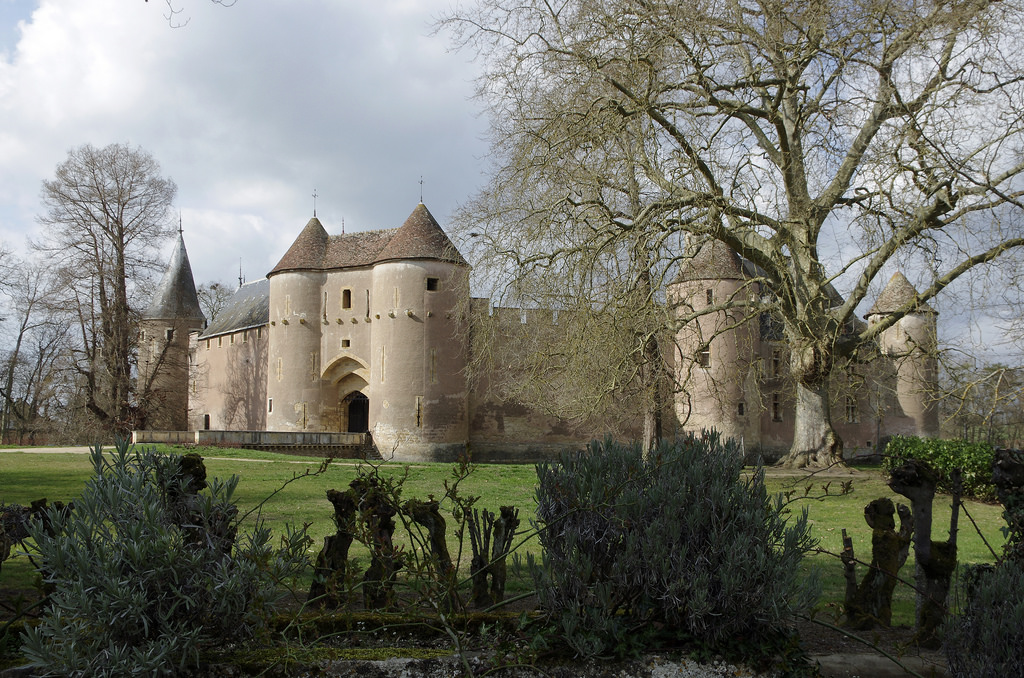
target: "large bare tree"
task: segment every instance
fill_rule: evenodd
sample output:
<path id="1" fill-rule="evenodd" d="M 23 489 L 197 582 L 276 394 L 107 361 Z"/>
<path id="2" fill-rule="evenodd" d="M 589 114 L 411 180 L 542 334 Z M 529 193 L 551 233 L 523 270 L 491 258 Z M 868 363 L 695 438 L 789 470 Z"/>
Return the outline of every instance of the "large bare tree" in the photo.
<path id="1" fill-rule="evenodd" d="M 124 435 L 134 427 L 136 409 L 132 394 L 134 352 L 139 306 L 147 301 L 142 283 L 160 263 L 159 248 L 173 232 L 168 212 L 176 193 L 176 183 L 162 176 L 159 165 L 147 151 L 118 143 L 100 148 L 87 144 L 69 151 L 67 159 L 57 166 L 54 179 L 43 182 L 41 199 L 46 212 L 37 219 L 45 230 L 43 238 L 32 245 L 49 256 L 66 292 L 64 305 L 73 318 L 79 335 L 76 368 L 84 383 L 85 408 L 107 429 Z"/>
<path id="2" fill-rule="evenodd" d="M 832 427 L 829 405 L 830 375 L 837 362 L 977 266 L 989 263 L 1024 245 L 1020 208 L 1024 162 L 1024 56 L 1018 37 L 1022 17 L 1020 1 L 874 0 L 481 0 L 442 21 L 459 46 L 479 53 L 484 69 L 478 87 L 491 119 L 496 173 L 463 217 L 507 269 L 512 283 L 588 265 L 596 256 L 629 251 L 633 243 L 645 243 L 659 273 L 687 255 L 684 245 L 715 239 L 757 265 L 763 295 L 744 294 L 715 304 L 743 306 L 746 313 L 772 313 L 782 325 L 797 389 L 795 439 L 785 462 L 794 466 L 829 464 L 841 459 L 842 443 Z M 859 306 L 895 264 L 919 265 L 919 297 L 880 324 L 848 331 Z M 686 309 L 671 316 L 676 326 L 694 319 Z M 622 190 L 635 179 L 632 204 Z"/>

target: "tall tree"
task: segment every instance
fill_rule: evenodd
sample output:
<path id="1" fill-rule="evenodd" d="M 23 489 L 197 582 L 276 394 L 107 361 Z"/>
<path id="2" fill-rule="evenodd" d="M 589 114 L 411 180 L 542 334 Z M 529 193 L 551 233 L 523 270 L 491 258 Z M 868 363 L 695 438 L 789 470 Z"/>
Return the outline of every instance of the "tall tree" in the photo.
<path id="1" fill-rule="evenodd" d="M 141 284 L 160 263 L 159 248 L 173 232 L 168 216 L 177 189 L 173 181 L 161 176 L 159 165 L 147 151 L 117 143 L 99 149 L 87 144 L 69 151 L 67 159 L 57 167 L 54 179 L 43 182 L 42 202 L 46 212 L 37 219 L 46 229 L 42 240 L 32 245 L 49 255 L 66 290 L 65 307 L 72 313 L 79 335 L 76 368 L 84 382 L 85 406 L 102 425 L 122 435 L 134 428 L 134 404 L 132 398 L 132 371 L 139 304 L 146 302 Z"/>
<path id="2" fill-rule="evenodd" d="M 443 21 L 458 45 L 478 52 L 485 66 L 478 88 L 490 114 L 496 171 L 486 189 L 467 209 L 476 233 L 487 233 L 521 280 L 539 265 L 552 272 L 643 241 L 663 269 L 688 255 L 681 242 L 720 241 L 757 266 L 764 295 L 745 293 L 715 303 L 715 311 L 733 305 L 750 314 L 772 313 L 782 325 L 797 391 L 794 443 L 784 463 L 794 466 L 829 464 L 841 459 L 842 443 L 832 426 L 828 398 L 833 365 L 973 269 L 1024 246 L 1020 212 L 1024 163 L 1024 56 L 1017 44 L 1022 11 L 1020 1 L 902 0 L 746 0 L 677 2 L 670 0 L 480 0 Z M 878 324 L 849 331 L 858 306 L 894 264 L 922 264 L 919 297 Z M 617 193 L 626 163 L 635 170 L 641 201 L 627 214 Z M 695 318 L 680 308 L 671 330 Z"/>

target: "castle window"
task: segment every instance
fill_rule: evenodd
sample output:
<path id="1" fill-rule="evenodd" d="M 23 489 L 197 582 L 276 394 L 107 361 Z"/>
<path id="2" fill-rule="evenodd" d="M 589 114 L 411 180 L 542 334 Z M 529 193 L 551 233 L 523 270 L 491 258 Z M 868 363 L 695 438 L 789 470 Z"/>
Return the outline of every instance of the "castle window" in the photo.
<path id="1" fill-rule="evenodd" d="M 311 381 L 316 382 L 319 376 L 319 366 L 318 368 L 319 359 L 318 352 L 310 352 L 310 359 Z"/>
<path id="2" fill-rule="evenodd" d="M 247 343 L 248 341 L 249 335 L 249 331 L 245 330 L 242 335 L 243 339 L 243 343 Z"/>
<path id="3" fill-rule="evenodd" d="M 218 339 L 218 347 L 222 347 L 223 345 L 223 336 L 219 336 Z"/>
<path id="4" fill-rule="evenodd" d="M 415 419 L 417 428 L 422 428 L 423 423 L 422 416 L 423 396 L 416 396 L 415 411 Z"/>
<path id="5" fill-rule="evenodd" d="M 235 335 L 232 333 L 229 337 L 229 343 L 230 345 L 234 345 L 235 341 Z"/>
<path id="6" fill-rule="evenodd" d="M 711 359 L 711 351 L 710 346 L 706 346 L 697 352 L 696 359 L 697 364 L 699 367 L 706 368 L 710 367 Z"/>
<path id="7" fill-rule="evenodd" d="M 434 277 L 426 277 L 426 290 L 431 291 L 437 291 L 439 288 L 439 279 Z"/>
<path id="8" fill-rule="evenodd" d="M 268 398 L 268 413 L 273 413 L 273 398 Z"/>
<path id="9" fill-rule="evenodd" d="M 709 288 L 710 289 L 706 289 L 706 302 L 708 306 L 714 305 L 714 290 Z"/>
<path id="10" fill-rule="evenodd" d="M 772 352 L 771 365 L 771 376 L 776 377 L 780 375 L 781 369 L 781 356 L 780 351 L 776 350 Z"/>
<path id="11" fill-rule="evenodd" d="M 165 339 L 169 342 L 173 340 L 174 333 L 174 329 L 173 328 L 169 328 L 165 330 Z"/>
<path id="12" fill-rule="evenodd" d="M 144 343 L 146 339 L 146 333 L 143 329 L 140 333 L 139 338 L 140 336 L 140 341 Z"/>
<path id="13" fill-rule="evenodd" d="M 206 349 L 209 350 L 210 350 L 211 346 L 211 340 L 207 339 L 206 342 Z"/>
<path id="14" fill-rule="evenodd" d="M 256 334 L 257 338 L 258 339 L 262 337 L 262 327 L 258 327 L 256 330 Z"/>
<path id="15" fill-rule="evenodd" d="M 737 408 L 737 412 L 739 416 L 744 416 L 745 414 L 745 403 L 741 401 L 741 402 L 738 403 Z"/>
<path id="16" fill-rule="evenodd" d="M 859 419 L 859 412 L 856 399 L 852 397 L 847 397 L 845 405 L 846 423 L 857 423 Z"/>
<path id="17" fill-rule="evenodd" d="M 772 398 L 772 420 L 776 422 L 780 422 L 783 420 L 781 398 L 779 393 L 773 393 Z"/>
<path id="18" fill-rule="evenodd" d="M 204 430 L 210 430 L 211 426 L 211 414 L 203 414 L 203 422 Z"/>
<path id="19" fill-rule="evenodd" d="M 351 289 L 342 289 L 342 298 L 341 305 L 342 309 L 351 309 L 352 305 L 352 294 Z"/>
<path id="20" fill-rule="evenodd" d="M 351 340 L 349 339 L 342 339 L 341 342 L 341 347 L 344 348 L 349 348 L 351 345 Z"/>

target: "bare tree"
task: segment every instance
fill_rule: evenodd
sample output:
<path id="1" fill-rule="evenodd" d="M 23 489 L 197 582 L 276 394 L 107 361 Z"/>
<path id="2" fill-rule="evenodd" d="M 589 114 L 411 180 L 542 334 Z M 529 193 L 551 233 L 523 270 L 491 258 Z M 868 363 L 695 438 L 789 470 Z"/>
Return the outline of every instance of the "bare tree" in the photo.
<path id="1" fill-rule="evenodd" d="M 196 291 L 199 301 L 201 309 L 208 323 L 212 323 L 223 309 L 235 291 L 229 284 L 217 281 L 200 284 Z"/>
<path id="2" fill-rule="evenodd" d="M 973 361 L 944 364 L 942 389 L 943 427 L 947 435 L 971 442 L 986 442 L 997 447 L 1019 448 L 1024 437 L 1024 415 L 1021 410 L 1024 405 L 1024 369 L 999 363 L 975 365 Z"/>
<path id="3" fill-rule="evenodd" d="M 32 334 L 55 322 L 49 306 L 51 294 L 49 272 L 45 266 L 15 259 L 4 262 L 3 280 L 0 291 L 8 300 L 6 313 L 10 331 L 12 344 L 4 359 L 2 382 L 0 389 L 2 404 L 0 411 L 0 436 L 6 436 L 15 418 L 23 420 L 29 415 L 24 407 L 34 389 L 31 378 L 18 384 L 15 379 L 25 367 L 24 345 L 31 340 Z M 34 376 L 40 376 L 40 369 L 31 369 Z"/>
<path id="4" fill-rule="evenodd" d="M 67 159 L 57 167 L 54 180 L 43 181 L 42 201 L 46 211 L 38 220 L 47 230 L 42 240 L 32 245 L 50 258 L 65 292 L 64 305 L 74 320 L 79 340 L 76 356 L 76 369 L 83 380 L 85 408 L 107 429 L 123 434 L 134 428 L 134 405 L 132 395 L 132 371 L 138 307 L 148 299 L 141 284 L 160 263 L 159 248 L 173 232 L 167 215 L 177 190 L 174 182 L 161 176 L 158 163 L 144 150 L 116 143 L 99 149 L 87 144 L 69 151 Z"/>
<path id="5" fill-rule="evenodd" d="M 833 427 L 828 397 L 833 366 L 973 269 L 1024 246 L 1020 209 L 1024 165 L 1023 54 L 1017 45 L 1021 14 L 1020 1 L 999 2 L 792 0 L 711 3 L 658 0 L 583 0 L 553 3 L 542 0 L 480 0 L 442 21 L 459 46 L 478 52 L 485 66 L 478 89 L 491 117 L 496 172 L 464 216 L 503 259 L 514 282 L 544 271 L 563 272 L 607 252 L 628 251 L 630 243 L 646 243 L 658 269 L 668 271 L 697 244 L 709 240 L 721 242 L 758 267 L 760 295 L 740 294 L 721 302 L 748 315 L 771 313 L 782 325 L 796 385 L 795 436 L 785 463 L 796 467 L 841 461 L 842 442 Z M 895 264 L 919 268 L 919 296 L 881 323 L 849 331 L 859 306 Z M 622 197 L 623 178 L 637 180 L 639 200 L 631 205 Z M 695 318 L 686 309 L 674 315 L 673 330 Z"/>

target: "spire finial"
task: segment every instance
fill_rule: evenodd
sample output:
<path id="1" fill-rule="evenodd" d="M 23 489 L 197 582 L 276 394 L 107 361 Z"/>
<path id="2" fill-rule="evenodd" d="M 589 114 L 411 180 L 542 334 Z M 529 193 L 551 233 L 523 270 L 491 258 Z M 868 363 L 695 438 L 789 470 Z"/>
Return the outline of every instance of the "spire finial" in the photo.
<path id="1" fill-rule="evenodd" d="M 420 199 L 419 201 L 422 205 L 423 201 L 423 184 L 424 184 L 422 175 L 421 174 L 419 182 L 420 190 Z"/>
<path id="2" fill-rule="evenodd" d="M 179 236 L 183 236 L 182 215 L 180 210 L 179 212 L 179 227 L 178 232 L 179 230 Z"/>
<path id="3" fill-rule="evenodd" d="M 318 196 L 317 194 L 317 190 L 315 188 L 312 195 L 313 199 L 313 216 L 315 219 L 316 215 L 316 200 Z"/>
<path id="4" fill-rule="evenodd" d="M 239 275 L 238 279 L 239 283 L 239 288 L 243 287 L 244 282 L 244 278 L 242 270 L 242 259 L 240 256 L 239 261 Z"/>
<path id="5" fill-rule="evenodd" d="M 345 220 L 342 216 L 341 233 L 343 235 L 345 235 Z"/>

